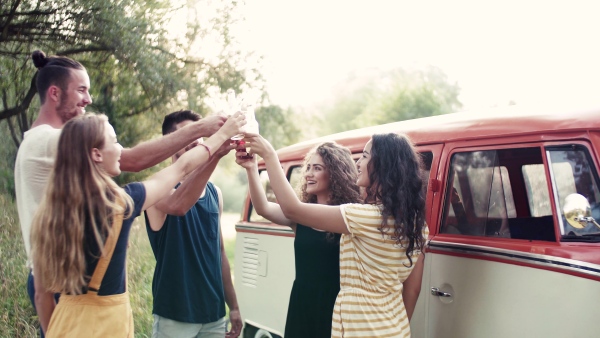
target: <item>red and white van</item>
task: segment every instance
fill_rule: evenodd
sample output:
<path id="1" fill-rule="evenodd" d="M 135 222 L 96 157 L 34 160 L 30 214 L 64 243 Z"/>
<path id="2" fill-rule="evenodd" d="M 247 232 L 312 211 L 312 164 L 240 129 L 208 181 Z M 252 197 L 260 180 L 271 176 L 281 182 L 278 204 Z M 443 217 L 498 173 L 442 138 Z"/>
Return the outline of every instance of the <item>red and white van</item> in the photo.
<path id="1" fill-rule="evenodd" d="M 595 221 L 600 221 L 600 110 L 558 112 L 526 110 L 512 107 L 491 112 L 451 114 L 399 122 L 340 133 L 289 146 L 278 151 L 281 163 L 293 185 L 299 180 L 302 160 L 307 151 L 320 142 L 332 140 L 349 148 L 357 158 L 373 133 L 406 133 L 416 145 L 427 167 L 427 221 L 430 231 L 421 294 L 411 323 L 412 337 L 501 338 L 516 337 L 600 337 L 600 321 L 597 314 L 600 302 L 600 225 Z M 289 228 L 268 222 L 255 213 L 248 196 L 241 220 L 236 226 L 235 285 L 245 324 L 244 337 L 283 337 L 289 296 L 294 276 L 293 232 Z M 265 170 L 261 176 L 268 198 L 275 201 Z"/>

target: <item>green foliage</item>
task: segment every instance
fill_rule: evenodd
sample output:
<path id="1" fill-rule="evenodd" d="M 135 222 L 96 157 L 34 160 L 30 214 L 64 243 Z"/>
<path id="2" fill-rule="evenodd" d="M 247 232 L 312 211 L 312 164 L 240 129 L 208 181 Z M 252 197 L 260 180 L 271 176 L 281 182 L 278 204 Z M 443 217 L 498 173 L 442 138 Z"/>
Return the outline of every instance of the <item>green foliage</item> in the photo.
<path id="1" fill-rule="evenodd" d="M 18 146 L 24 132 L 28 130 L 39 109 L 35 86 L 32 81 L 36 71 L 29 57 L 33 50 L 41 49 L 49 55 L 56 54 L 69 56 L 81 62 L 86 68 L 90 76 L 93 101 L 87 110 L 106 114 L 115 128 L 122 144 L 127 147 L 133 147 L 141 141 L 160 136 L 160 127 L 164 115 L 179 109 L 192 109 L 206 116 L 213 110 L 207 103 L 224 97 L 225 90 L 232 88 L 239 92 L 246 88 L 262 89 L 262 79 L 259 71 L 248 66 L 247 59 L 253 55 L 240 51 L 229 27 L 241 18 L 237 8 L 240 2 L 232 0 L 195 0 L 189 1 L 154 0 L 150 1 L 130 0 L 107 1 L 101 0 L 58 0 L 53 2 L 29 0 L 8 0 L 0 3 L 0 16 L 5 18 L 0 34 L 0 93 L 2 99 L 0 109 L 0 125 L 8 126 L 5 146 L 12 143 Z M 15 156 L 4 156 L 9 159 L 6 168 L 0 166 L 0 186 L 12 191 L 12 171 Z M 126 173 L 116 179 L 120 183 L 142 180 L 165 165 L 138 173 Z M 166 31 L 173 17 L 180 26 L 180 34 Z"/>
<path id="2" fill-rule="evenodd" d="M 0 193 L 0 331 L 2 337 L 35 337 L 37 333 L 37 316 L 30 303 L 27 293 L 27 279 L 29 271 L 26 267 L 26 255 L 18 219 L 16 207 L 10 196 Z"/>
<path id="3" fill-rule="evenodd" d="M 131 229 L 128 253 L 127 269 L 128 279 L 128 288 L 134 320 L 135 332 L 135 337 L 152 337 L 152 332 L 153 319 L 152 312 L 152 304 L 153 300 L 152 291 L 152 283 L 156 261 L 153 254 L 148 238 L 143 216 L 139 216 L 134 222 Z"/>
<path id="4" fill-rule="evenodd" d="M 212 182 L 220 188 L 223 196 L 223 208 L 225 212 L 240 213 L 243 207 L 243 204 L 247 195 L 247 183 L 240 179 L 242 173 L 244 178 L 246 177 L 245 170 L 236 164 L 235 165 L 234 152 L 233 150 L 232 152 L 221 160 L 210 179 Z"/>
<path id="5" fill-rule="evenodd" d="M 230 239 L 232 238 L 225 239 L 224 237 L 224 243 L 226 255 L 230 263 L 230 268 L 233 273 L 234 270 L 235 248 L 235 239 Z"/>
<path id="6" fill-rule="evenodd" d="M 0 125 L 0 144 L 4 145 L 0 147 L 0 158 L 4 159 L 0 163 L 0 194 L 5 194 L 14 198 L 15 191 L 14 188 L 14 164 L 16 156 L 16 150 L 11 144 L 10 133 L 6 124 Z"/>
<path id="7" fill-rule="evenodd" d="M 238 20 L 237 1 L 226 0 L 210 1 L 205 0 L 185 1 L 155 0 L 151 1 L 129 0 L 110 1 L 98 0 L 53 1 L 9 0 L 0 3 L 0 15 L 3 19 L 0 34 L 0 89 L 1 96 L 0 121 L 6 121 L 11 127 L 14 144 L 18 146 L 23 134 L 29 127 L 38 110 L 32 105 L 36 90 L 32 81 L 35 71 L 29 56 L 34 49 L 41 49 L 49 55 L 56 54 L 69 56 L 81 62 L 87 68 L 91 82 L 91 91 L 94 101 L 87 110 L 106 113 L 115 125 L 132 124 L 122 129 L 132 130 L 139 122 L 135 117 L 144 114 L 152 114 L 158 123 L 167 112 L 188 107 L 206 115 L 209 111 L 205 100 L 230 88 L 238 90 L 241 86 L 262 88 L 261 77 L 257 70 L 247 66 L 245 62 L 249 54 L 240 51 L 228 27 Z M 167 31 L 168 23 L 177 15 L 184 18 L 182 35 Z M 198 12 L 202 4 L 207 11 Z"/>
<path id="8" fill-rule="evenodd" d="M 260 130 L 261 135 L 271 142 L 274 148 L 278 149 L 285 146 L 293 144 L 299 141 L 302 135 L 302 131 L 299 126 L 298 116 L 295 113 L 291 108 L 283 109 L 282 107 L 275 105 L 268 105 L 270 106 L 260 107 L 255 112 L 257 121 L 259 122 Z"/>
<path id="9" fill-rule="evenodd" d="M 338 89 L 337 98 L 331 106 L 324 109 L 324 118 L 325 126 L 323 134 L 343 131 L 368 126 L 454 112 L 461 107 L 458 97 L 460 88 L 455 84 L 449 83 L 445 74 L 439 68 L 429 67 L 421 70 L 411 70 L 397 69 L 385 72 L 377 71 L 358 75 L 353 73 Z"/>

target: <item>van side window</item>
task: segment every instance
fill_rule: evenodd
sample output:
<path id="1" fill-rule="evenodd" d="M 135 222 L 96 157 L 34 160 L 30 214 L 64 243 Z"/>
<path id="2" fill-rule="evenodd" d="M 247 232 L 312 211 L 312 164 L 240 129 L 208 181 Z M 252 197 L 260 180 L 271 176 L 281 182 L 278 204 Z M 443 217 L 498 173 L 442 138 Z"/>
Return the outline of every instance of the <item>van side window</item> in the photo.
<path id="1" fill-rule="evenodd" d="M 259 174 L 261 182 L 261 184 L 265 191 L 268 202 L 272 202 L 277 203 L 275 195 L 272 189 L 270 184 L 270 180 L 268 174 L 266 170 L 261 170 Z M 288 177 L 292 186 L 296 191 L 299 196 L 299 185 L 301 181 L 302 176 L 301 167 L 297 166 L 292 168 Z M 270 223 L 270 221 L 263 217 L 258 214 L 254 208 L 251 208 L 251 211 L 249 219 L 250 222 L 263 222 Z"/>
<path id="2" fill-rule="evenodd" d="M 528 196 L 531 196 L 528 200 L 532 216 L 537 217 L 548 216 L 552 216 L 552 209 L 549 191 L 548 190 L 545 169 L 543 164 L 531 164 L 529 165 L 524 165 L 522 169 Z"/>
<path id="3" fill-rule="evenodd" d="M 543 164 L 541 148 L 515 148 L 513 149 L 485 150 L 456 153 L 452 154 L 446 193 L 441 233 L 463 235 L 555 241 L 553 217 L 546 204 L 549 196 Z"/>
<path id="4" fill-rule="evenodd" d="M 296 192 L 299 197 L 301 194 L 300 188 L 301 189 L 300 185 L 302 181 L 303 174 L 302 169 L 302 167 L 298 166 L 292 168 L 288 177 L 290 184 Z"/>
<path id="5" fill-rule="evenodd" d="M 589 235 L 600 235 L 600 228 L 590 222 L 579 225 L 579 227 L 574 227 L 567 222 L 563 211 L 566 197 L 572 194 L 578 194 L 583 196 L 589 202 L 591 215 L 597 222 L 600 221 L 600 193 L 598 187 L 598 174 L 591 160 L 587 149 L 584 146 L 576 145 L 564 147 L 550 147 L 546 148 L 548 158 L 551 165 L 551 175 L 557 199 L 556 203 L 559 207 L 560 219 L 560 227 L 563 240 L 574 241 L 598 240 L 598 236 L 594 236 L 590 237 Z"/>

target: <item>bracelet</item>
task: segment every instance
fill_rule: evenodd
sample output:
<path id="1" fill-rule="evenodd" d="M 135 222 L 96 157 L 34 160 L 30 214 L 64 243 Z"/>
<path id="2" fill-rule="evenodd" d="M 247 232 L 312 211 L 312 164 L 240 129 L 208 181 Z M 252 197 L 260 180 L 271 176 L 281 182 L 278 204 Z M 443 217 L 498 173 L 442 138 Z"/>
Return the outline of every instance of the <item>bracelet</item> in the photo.
<path id="1" fill-rule="evenodd" d="M 207 151 L 209 155 L 209 159 L 210 159 L 212 155 L 211 154 L 210 148 L 206 145 L 203 143 L 199 143 L 199 145 L 203 146 Z"/>

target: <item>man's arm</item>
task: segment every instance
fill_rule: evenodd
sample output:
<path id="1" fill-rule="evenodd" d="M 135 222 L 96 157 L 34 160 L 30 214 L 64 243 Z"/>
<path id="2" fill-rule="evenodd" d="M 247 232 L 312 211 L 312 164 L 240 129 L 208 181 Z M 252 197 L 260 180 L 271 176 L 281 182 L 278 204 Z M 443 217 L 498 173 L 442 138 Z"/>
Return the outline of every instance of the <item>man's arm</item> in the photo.
<path id="1" fill-rule="evenodd" d="M 167 215 L 184 216 L 193 206 L 198 200 L 206 187 L 208 181 L 220 159 L 226 155 L 231 150 L 236 146 L 230 145 L 226 142 L 218 149 L 208 163 L 199 167 L 193 171 L 191 175 L 187 177 L 177 189 L 173 189 L 171 193 L 147 210 L 147 214 L 151 229 L 157 231 L 161 229 L 164 224 Z"/>
<path id="2" fill-rule="evenodd" d="M 230 265 L 225 251 L 223 238 L 221 228 L 221 224 L 219 224 L 220 233 L 222 272 L 222 277 L 224 289 L 225 301 L 229 309 L 229 317 L 231 324 L 231 330 L 226 333 L 226 338 L 235 338 L 239 336 L 243 326 L 236 295 L 231 276 Z M 221 190 L 217 187 L 219 206 L 219 223 L 221 223 L 221 217 L 223 210 L 223 200 Z"/>
<path id="3" fill-rule="evenodd" d="M 143 142 L 132 148 L 123 149 L 120 161 L 120 167 L 122 171 L 137 172 L 149 168 L 163 161 L 185 147 L 198 138 L 212 136 L 224 123 L 227 118 L 220 116 L 211 116 L 190 124 L 174 132 L 156 139 Z"/>

